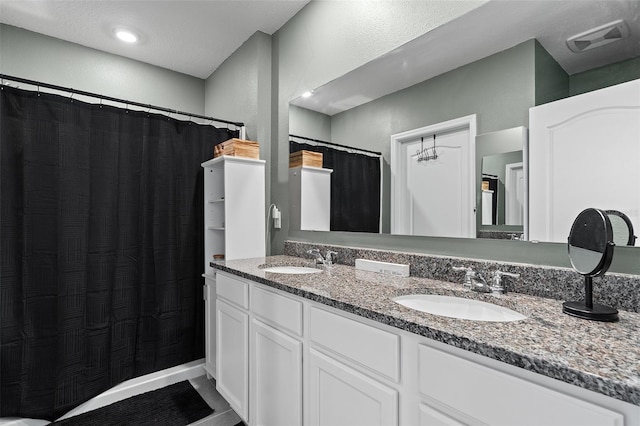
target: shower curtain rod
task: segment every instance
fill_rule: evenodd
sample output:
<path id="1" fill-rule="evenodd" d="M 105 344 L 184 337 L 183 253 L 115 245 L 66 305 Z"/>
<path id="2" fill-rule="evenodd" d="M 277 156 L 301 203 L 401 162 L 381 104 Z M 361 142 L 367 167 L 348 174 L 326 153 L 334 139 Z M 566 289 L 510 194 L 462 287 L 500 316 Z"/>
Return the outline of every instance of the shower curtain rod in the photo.
<path id="1" fill-rule="evenodd" d="M 31 85 L 62 91 L 89 97 L 140 107 L 168 113 L 181 115 L 189 117 L 202 119 L 215 122 L 233 125 L 237 127 L 244 127 L 244 123 L 240 122 L 236 122 L 195 114 L 147 104 L 112 97 L 60 86 L 55 85 L 3 74 L 0 74 L 0 80 L 2 80 L 2 85 L 4 85 L 4 80 L 8 80 Z"/>
<path id="2" fill-rule="evenodd" d="M 306 137 L 289 134 L 289 137 L 301 139 L 305 140 L 324 144 L 337 147 L 363 152 L 379 156 L 383 156 L 381 152 L 372 151 L 364 149 L 352 147 L 325 141 Z"/>

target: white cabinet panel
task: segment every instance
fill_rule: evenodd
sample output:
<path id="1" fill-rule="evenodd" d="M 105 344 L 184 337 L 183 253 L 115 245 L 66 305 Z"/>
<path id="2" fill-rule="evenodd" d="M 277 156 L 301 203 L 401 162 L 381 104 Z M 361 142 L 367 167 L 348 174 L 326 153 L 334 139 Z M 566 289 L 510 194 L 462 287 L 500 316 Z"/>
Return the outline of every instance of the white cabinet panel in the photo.
<path id="1" fill-rule="evenodd" d="M 425 404 L 421 403 L 419 406 L 420 417 L 419 424 L 421 426 L 465 426 L 465 424 L 460 422 L 429 406 Z"/>
<path id="2" fill-rule="evenodd" d="M 399 382 L 400 376 L 400 337 L 396 335 L 348 318 L 328 312 L 324 310 L 312 307 L 310 311 L 310 324 L 309 328 L 310 338 L 312 342 L 361 365 L 395 382 Z"/>
<path id="3" fill-rule="evenodd" d="M 423 395 L 462 412 L 486 424 L 512 426 L 517 425 L 574 426 L 622 426 L 624 422 L 621 414 L 600 407 L 521 379 L 423 345 L 419 345 L 419 388 Z"/>
<path id="4" fill-rule="evenodd" d="M 216 292 L 215 279 L 207 277 L 205 277 L 204 297 L 205 309 L 205 369 L 207 373 L 215 378 L 217 373 L 216 372 Z"/>
<path id="5" fill-rule="evenodd" d="M 272 291 L 265 290 L 254 285 L 251 285 L 251 312 L 275 325 L 279 329 L 286 330 L 298 336 L 302 336 L 302 315 L 303 309 L 302 302 L 289 297 L 284 296 Z"/>
<path id="6" fill-rule="evenodd" d="M 309 353 L 309 382 L 306 388 L 309 393 L 309 426 L 316 426 L 392 426 L 398 424 L 398 392 L 350 368 L 331 358 L 311 349 Z"/>
<path id="7" fill-rule="evenodd" d="M 247 422 L 248 416 L 248 335 L 249 331 L 248 314 L 228 304 L 222 300 L 218 298 L 216 310 L 217 336 L 216 355 L 217 361 L 216 388 L 241 418 Z"/>
<path id="8" fill-rule="evenodd" d="M 302 424 L 302 343 L 259 321 L 254 319 L 251 326 L 252 343 L 251 348 L 251 426 L 296 426 Z"/>
<path id="9" fill-rule="evenodd" d="M 216 281 L 217 295 L 231 302 L 244 309 L 249 309 L 249 294 L 248 283 L 234 277 L 218 272 Z"/>

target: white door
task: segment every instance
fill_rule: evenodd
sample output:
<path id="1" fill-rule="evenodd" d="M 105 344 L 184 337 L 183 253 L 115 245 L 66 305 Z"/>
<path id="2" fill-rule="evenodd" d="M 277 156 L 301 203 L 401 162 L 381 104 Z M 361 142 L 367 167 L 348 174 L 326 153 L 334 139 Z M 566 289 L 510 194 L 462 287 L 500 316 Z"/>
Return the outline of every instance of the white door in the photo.
<path id="1" fill-rule="evenodd" d="M 524 171 L 523 162 L 518 163 L 513 163 L 505 165 L 505 225 L 523 225 L 524 211 Z"/>
<path id="2" fill-rule="evenodd" d="M 216 387 L 218 391 L 229 403 L 234 410 L 244 421 L 248 421 L 248 324 L 248 315 L 240 310 L 231 306 L 219 298 L 216 305 L 216 327 L 217 351 L 216 355 L 217 361 Z"/>
<path id="3" fill-rule="evenodd" d="M 392 178 L 391 233 L 396 234 L 475 238 L 475 115 L 397 134 L 391 136 L 391 164 Z M 420 151 L 425 150 L 433 156 L 434 136 L 435 134 L 435 158 L 420 162 Z"/>
<path id="4" fill-rule="evenodd" d="M 398 392 L 374 380 L 317 351 L 311 349 L 309 355 L 309 426 L 391 426 L 398 425 Z"/>
<path id="5" fill-rule="evenodd" d="M 255 319 L 252 321 L 251 386 L 251 421 L 254 426 L 273 426 L 302 425 L 302 343 Z"/>
<path id="6" fill-rule="evenodd" d="M 640 227 L 640 137 L 640 79 L 535 107 L 530 109 L 530 239 L 543 241 L 566 242 L 573 222 L 580 212 L 589 207 L 618 210 L 626 214 L 635 227 Z"/>

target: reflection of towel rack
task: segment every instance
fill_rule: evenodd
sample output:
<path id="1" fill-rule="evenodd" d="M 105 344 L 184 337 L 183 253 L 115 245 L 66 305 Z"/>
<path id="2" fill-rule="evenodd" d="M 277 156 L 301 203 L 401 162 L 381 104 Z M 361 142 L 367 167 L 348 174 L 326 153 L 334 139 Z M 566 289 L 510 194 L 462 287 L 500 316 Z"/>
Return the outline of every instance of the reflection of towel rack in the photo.
<path id="1" fill-rule="evenodd" d="M 418 162 L 434 160 L 438 158 L 438 155 L 436 151 L 436 136 L 434 133 L 433 138 L 433 147 L 429 148 L 424 148 L 423 143 L 424 145 L 424 137 L 421 137 L 421 148 L 416 151 L 418 158 Z"/>

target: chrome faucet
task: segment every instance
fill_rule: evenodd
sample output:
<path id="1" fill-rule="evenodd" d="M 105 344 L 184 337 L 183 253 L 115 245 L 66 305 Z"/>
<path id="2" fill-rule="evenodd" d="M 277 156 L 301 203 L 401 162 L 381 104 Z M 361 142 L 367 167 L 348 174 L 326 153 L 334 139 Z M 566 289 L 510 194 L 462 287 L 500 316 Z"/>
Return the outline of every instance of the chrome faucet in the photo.
<path id="1" fill-rule="evenodd" d="M 463 287 L 477 292 L 488 293 L 492 292 L 491 287 L 487 283 L 480 273 L 476 272 L 470 267 L 454 267 L 451 269 L 458 271 L 466 271 L 463 284 Z"/>
<path id="2" fill-rule="evenodd" d="M 494 273 L 493 282 L 491 286 L 491 291 L 495 294 L 504 294 L 506 291 L 502 283 L 502 277 L 505 276 L 515 278 L 519 278 L 521 274 L 505 272 L 497 270 Z"/>
<path id="3" fill-rule="evenodd" d="M 316 262 L 316 264 L 323 264 L 326 262 L 325 261 L 322 255 L 319 250 L 320 249 L 311 249 L 307 251 L 307 255 L 308 254 L 315 258 Z"/>
<path id="4" fill-rule="evenodd" d="M 307 251 L 307 255 L 308 254 L 315 258 L 316 264 L 321 264 L 325 266 L 331 266 L 336 261 L 338 253 L 334 251 L 328 250 L 325 256 L 322 255 L 319 249 L 311 249 Z"/>

